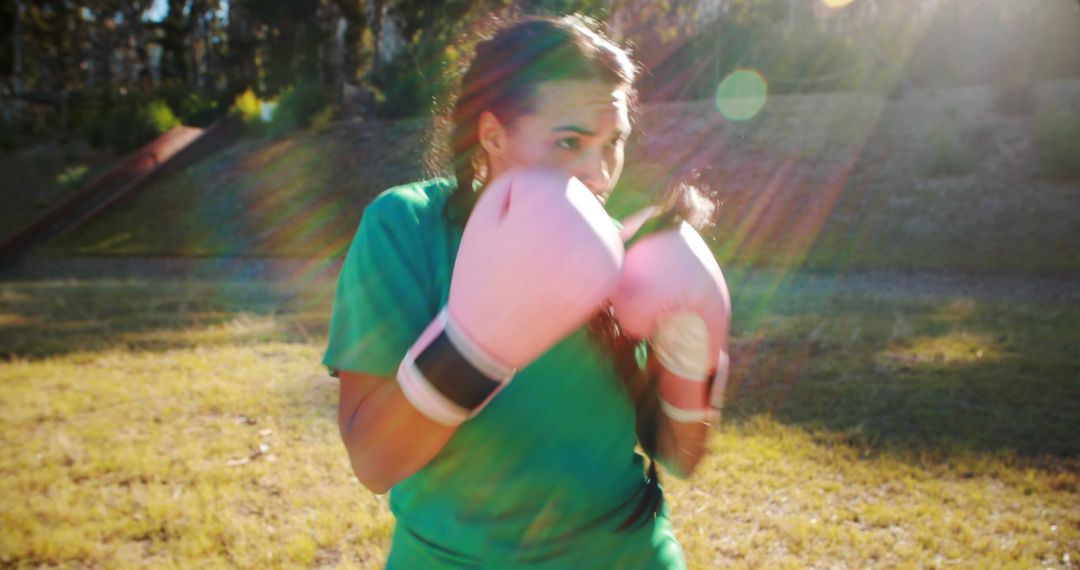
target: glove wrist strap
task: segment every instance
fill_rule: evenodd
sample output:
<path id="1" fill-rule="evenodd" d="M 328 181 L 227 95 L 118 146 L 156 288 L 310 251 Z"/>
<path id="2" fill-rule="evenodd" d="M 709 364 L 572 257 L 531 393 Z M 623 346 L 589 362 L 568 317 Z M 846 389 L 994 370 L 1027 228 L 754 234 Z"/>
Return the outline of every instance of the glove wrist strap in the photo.
<path id="1" fill-rule="evenodd" d="M 470 342 L 454 323 L 444 307 L 407 353 L 398 370 L 397 379 L 406 398 L 424 415 L 444 425 L 456 426 L 478 413 L 509 381 L 515 372 L 512 368 L 502 365 L 474 343 Z"/>

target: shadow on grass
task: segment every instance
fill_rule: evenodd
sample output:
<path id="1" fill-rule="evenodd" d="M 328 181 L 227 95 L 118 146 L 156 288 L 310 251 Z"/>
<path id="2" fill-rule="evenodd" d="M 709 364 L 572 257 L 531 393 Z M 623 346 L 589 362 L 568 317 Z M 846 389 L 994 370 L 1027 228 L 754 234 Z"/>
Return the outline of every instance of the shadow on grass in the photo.
<path id="1" fill-rule="evenodd" d="M 921 298 L 901 295 L 847 294 L 839 290 L 794 296 L 744 288 L 742 298 L 735 292 L 734 370 L 728 389 L 727 421 L 744 422 L 763 414 L 783 423 L 804 427 L 824 444 L 851 445 L 867 456 L 886 451 L 922 461 L 943 461 L 956 452 L 998 452 L 1031 458 L 1080 458 L 1080 326 L 1080 310 L 1074 302 L 1047 299 L 1023 303 L 1013 299 L 983 299 L 947 294 Z"/>
<path id="2" fill-rule="evenodd" d="M 825 445 L 851 445 L 867 456 L 882 452 L 914 453 L 920 460 L 943 461 L 953 452 L 1000 452 L 1026 457 L 1079 458 L 1080 450 L 1080 326 L 1080 309 L 1071 297 L 1048 295 L 1026 301 L 1014 294 L 995 298 L 952 291 L 946 286 L 923 290 L 880 287 L 873 282 L 817 282 L 804 276 L 789 276 L 784 283 L 735 277 L 730 278 L 734 309 L 732 351 L 735 364 L 728 392 L 727 422 L 745 422 L 764 414 L 780 422 L 804 428 Z M 335 279 L 325 271 L 319 275 L 275 277 L 259 276 L 212 281 L 149 279 L 10 280 L 0 283 L 0 358 L 32 360 L 108 350 L 156 351 L 203 346 L 275 342 L 322 343 L 327 331 Z"/>
<path id="3" fill-rule="evenodd" d="M 326 336 L 334 285 L 333 279 L 270 279 L 261 277 L 224 281 L 149 279 L 144 278 L 106 279 L 21 280 L 0 283 L 0 358 L 33 360 L 77 353 L 107 350 L 162 351 L 178 348 L 224 344 L 254 344 L 271 341 L 306 342 Z"/>

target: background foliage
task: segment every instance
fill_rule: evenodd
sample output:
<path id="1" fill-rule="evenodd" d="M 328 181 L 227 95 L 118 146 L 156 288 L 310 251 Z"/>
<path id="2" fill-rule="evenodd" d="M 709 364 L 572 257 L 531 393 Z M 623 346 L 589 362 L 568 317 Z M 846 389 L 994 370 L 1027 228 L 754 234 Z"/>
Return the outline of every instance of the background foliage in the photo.
<path id="1" fill-rule="evenodd" d="M 713 98 L 717 84 L 732 70 L 749 67 L 762 71 L 772 93 L 847 91 L 902 93 L 906 90 L 990 83 L 998 87 L 1001 108 L 1020 113 L 1029 111 L 1030 85 L 1041 79 L 1080 77 L 1080 52 L 1074 48 L 1080 33 L 1080 4 L 1072 0 L 1021 3 L 1004 0 L 922 0 L 900 3 L 877 0 L 857 0 L 841 8 L 828 8 L 841 2 L 808 2 L 801 0 L 530 0 L 454 0 L 431 2 L 412 0 L 44 0 L 0 5 L 0 143 L 10 149 L 25 141 L 81 133 L 100 143 L 107 128 L 96 122 L 119 106 L 128 117 L 139 116 L 131 101 L 163 101 L 182 123 L 200 127 L 225 114 L 236 98 L 247 90 L 269 102 L 290 93 L 320 107 L 280 120 L 274 130 L 306 126 L 308 116 L 376 115 L 388 118 L 429 115 L 433 102 L 444 101 L 452 76 L 466 60 L 470 43 L 492 18 L 517 14 L 581 12 L 602 21 L 614 37 L 632 46 L 648 71 L 640 85 L 646 102 Z M 115 139 L 138 140 L 137 136 L 115 134 Z"/>

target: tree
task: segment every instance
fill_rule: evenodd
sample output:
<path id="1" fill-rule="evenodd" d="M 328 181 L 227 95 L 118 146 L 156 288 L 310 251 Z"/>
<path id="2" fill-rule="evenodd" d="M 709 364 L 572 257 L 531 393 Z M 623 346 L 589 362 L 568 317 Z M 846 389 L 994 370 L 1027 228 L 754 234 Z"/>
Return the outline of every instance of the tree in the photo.
<path id="1" fill-rule="evenodd" d="M 246 12 L 264 28 L 263 36 L 266 40 L 263 45 L 268 63 L 265 73 L 267 91 L 277 93 L 292 83 L 299 77 L 310 77 L 318 67 L 313 58 L 319 35 L 313 26 L 319 5 L 318 0 L 242 0 L 241 4 Z"/>
<path id="2" fill-rule="evenodd" d="M 163 35 L 161 43 L 162 50 L 161 75 L 163 82 L 170 79 L 184 82 L 188 80 L 188 62 L 186 46 L 188 37 L 191 29 L 190 20 L 184 15 L 190 0 L 167 0 L 167 14 L 160 24 Z"/>

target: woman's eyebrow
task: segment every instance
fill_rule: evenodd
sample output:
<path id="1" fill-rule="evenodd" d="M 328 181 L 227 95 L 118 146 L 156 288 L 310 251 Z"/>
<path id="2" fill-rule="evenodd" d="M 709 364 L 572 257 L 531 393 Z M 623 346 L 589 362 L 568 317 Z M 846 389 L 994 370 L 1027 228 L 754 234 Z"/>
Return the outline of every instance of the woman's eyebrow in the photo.
<path id="1" fill-rule="evenodd" d="M 596 136 L 596 133 L 580 126 L 572 125 L 564 125 L 553 128 L 554 131 L 567 131 L 589 137 Z M 629 134 L 628 132 L 621 129 L 616 129 L 616 134 L 618 138 L 627 138 Z"/>
<path id="2" fill-rule="evenodd" d="M 595 136 L 595 133 L 589 130 L 579 126 L 573 125 L 565 125 L 556 127 L 552 130 L 559 131 L 568 131 L 572 132 L 586 136 Z"/>

